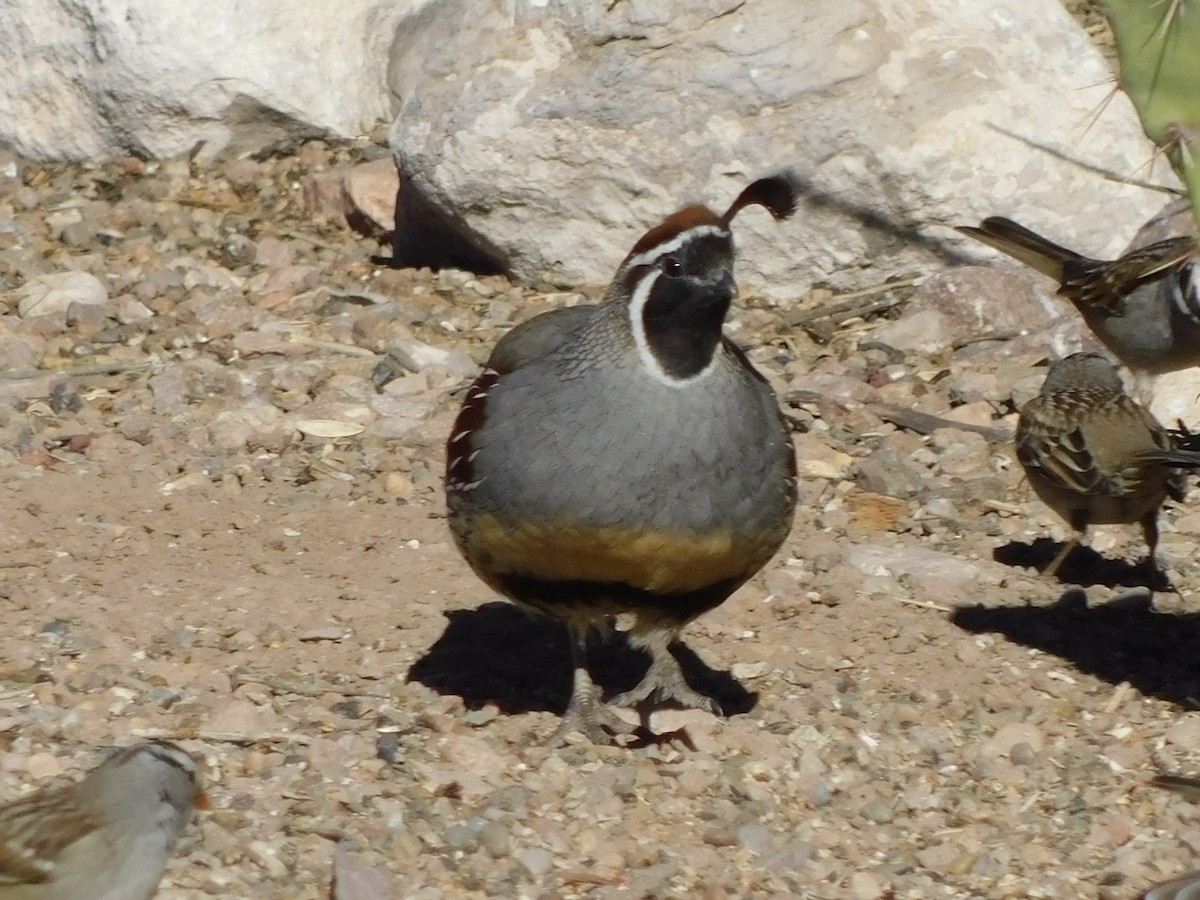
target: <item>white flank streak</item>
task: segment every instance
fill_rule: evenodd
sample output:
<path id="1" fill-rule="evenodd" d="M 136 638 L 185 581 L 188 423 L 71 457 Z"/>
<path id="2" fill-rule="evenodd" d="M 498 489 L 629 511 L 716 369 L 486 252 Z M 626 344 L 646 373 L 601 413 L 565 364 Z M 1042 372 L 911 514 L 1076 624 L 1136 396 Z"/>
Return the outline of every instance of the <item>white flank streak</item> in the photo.
<path id="1" fill-rule="evenodd" d="M 628 270 L 637 266 L 648 264 L 663 256 L 680 249 L 687 242 L 697 237 L 726 235 L 728 231 L 720 226 L 712 225 L 702 225 L 684 231 L 668 242 L 655 245 L 653 248 L 629 259 L 623 269 Z"/>
<path id="2" fill-rule="evenodd" d="M 628 308 L 633 339 L 643 364 L 654 378 L 661 383 L 674 388 L 684 388 L 708 376 L 715 369 L 718 359 L 718 353 L 715 347 L 709 363 L 700 371 L 694 375 L 686 378 L 675 378 L 663 369 L 649 344 L 645 329 L 643 312 L 653 286 L 662 274 L 660 270 L 653 270 L 643 279 L 633 293 Z M 671 245 L 660 245 L 654 256 L 661 255 L 663 246 Z M 693 229 L 686 234 L 694 234 L 700 229 Z"/>

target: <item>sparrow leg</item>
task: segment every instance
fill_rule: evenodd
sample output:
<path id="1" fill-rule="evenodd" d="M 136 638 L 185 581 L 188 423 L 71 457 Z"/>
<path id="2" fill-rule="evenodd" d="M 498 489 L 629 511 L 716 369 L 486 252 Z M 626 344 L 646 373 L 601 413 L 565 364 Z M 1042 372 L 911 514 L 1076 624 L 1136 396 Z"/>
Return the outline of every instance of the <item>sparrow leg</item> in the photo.
<path id="1" fill-rule="evenodd" d="M 1080 545 L 1079 537 L 1073 537 L 1069 540 L 1064 542 L 1061 550 L 1052 562 L 1043 570 L 1043 574 L 1048 577 L 1055 577 L 1058 571 L 1069 555 L 1073 551 Z"/>
<path id="2" fill-rule="evenodd" d="M 1073 509 L 1070 514 L 1069 523 L 1075 533 L 1071 539 L 1065 542 L 1058 555 L 1043 572 L 1044 576 L 1055 577 L 1058 571 L 1072 551 L 1076 549 L 1085 538 L 1089 524 L 1087 509 Z"/>
<path id="3" fill-rule="evenodd" d="M 593 682 L 587 667 L 587 639 L 589 630 L 587 624 L 568 622 L 573 674 L 573 684 L 570 702 L 562 722 L 547 742 L 551 745 L 560 745 L 568 732 L 579 731 L 595 744 L 617 744 L 619 737 L 632 734 L 636 731 L 636 726 L 624 720 L 601 701 L 600 687 Z"/>
<path id="4" fill-rule="evenodd" d="M 1147 586 L 1151 591 L 1159 589 L 1172 590 L 1169 578 L 1159 565 L 1157 558 L 1157 546 L 1159 539 L 1159 533 L 1157 521 L 1158 510 L 1155 509 L 1142 518 L 1141 524 L 1145 541 L 1148 547 L 1148 554 L 1143 564 L 1146 570 Z"/>
<path id="5" fill-rule="evenodd" d="M 665 700 L 673 700 L 685 707 L 700 709 L 715 715 L 723 714 L 719 704 L 712 698 L 697 691 L 688 685 L 678 662 L 669 649 L 676 636 L 676 629 L 665 627 L 656 622 L 653 627 L 641 628 L 637 625 L 628 633 L 631 645 L 650 653 L 651 665 L 638 685 L 612 699 L 612 705 L 637 709 L 645 722 L 653 708 Z"/>

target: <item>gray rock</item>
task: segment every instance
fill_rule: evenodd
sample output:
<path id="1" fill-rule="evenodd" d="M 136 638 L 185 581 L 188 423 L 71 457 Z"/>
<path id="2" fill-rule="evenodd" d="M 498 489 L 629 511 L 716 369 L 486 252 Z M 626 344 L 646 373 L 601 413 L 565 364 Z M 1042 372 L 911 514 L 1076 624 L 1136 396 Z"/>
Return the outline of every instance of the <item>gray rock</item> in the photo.
<path id="1" fill-rule="evenodd" d="M 1014 722 L 1002 726 L 993 736 L 982 742 L 978 749 L 979 758 L 994 759 L 1012 756 L 1016 751 L 1018 755 L 1036 753 L 1042 749 L 1044 740 L 1042 733 L 1036 725 L 1022 722 Z M 1018 751 L 1022 744 L 1025 749 Z M 1168 741 L 1171 733 L 1168 731 Z"/>
<path id="2" fill-rule="evenodd" d="M 1062 317 L 1076 315 L 1070 304 L 1055 293 L 1057 286 L 1049 279 L 1025 269 L 967 266 L 934 273 L 920 285 L 906 308 L 906 319 L 927 311 L 935 311 L 943 315 L 942 324 L 951 343 L 977 340 L 986 335 L 1018 335 L 1040 330 Z"/>
<path id="3" fill-rule="evenodd" d="M 511 851 L 512 839 L 510 828 L 498 821 L 490 821 L 479 830 L 478 839 L 481 846 L 494 858 L 502 858 L 508 856 Z"/>
<path id="4" fill-rule="evenodd" d="M 1200 750 L 1200 719 L 1193 715 L 1186 715 L 1164 732 L 1163 737 L 1169 743 L 1175 746 L 1188 751 L 1195 751 Z"/>
<path id="5" fill-rule="evenodd" d="M 872 335 L 872 339 L 899 350 L 932 353 L 943 349 L 951 345 L 951 327 L 946 315 L 934 309 L 922 309 L 914 311 L 907 311 L 905 316 L 880 326 Z"/>
<path id="6" fill-rule="evenodd" d="M 548 873 L 553 868 L 553 853 L 543 848 L 529 848 L 518 853 L 517 858 L 522 867 L 535 877 L 539 877 Z"/>
<path id="7" fill-rule="evenodd" d="M 39 275 L 27 282 L 18 293 L 18 313 L 23 317 L 44 316 L 66 311 L 72 304 L 89 305 L 104 305 L 108 299 L 108 289 L 96 276 L 86 272 L 74 271 Z"/>
<path id="8" fill-rule="evenodd" d="M 740 846 L 756 854 L 760 855 L 770 849 L 771 843 L 771 835 L 768 829 L 760 823 L 755 822 L 740 826 L 737 830 L 737 841 Z"/>
<path id="9" fill-rule="evenodd" d="M 163 415 L 175 415 L 187 407 L 191 395 L 187 374 L 182 366 L 169 366 L 150 380 L 154 412 Z"/>
<path id="10" fill-rule="evenodd" d="M 864 490 L 897 498 L 915 497 L 927 484 L 924 473 L 909 462 L 909 456 L 902 447 L 908 438 L 889 436 L 880 447 L 859 463 L 858 485 Z"/>
<path id="11" fill-rule="evenodd" d="M 67 224 L 60 233 L 59 238 L 65 245 L 76 248 L 82 248 L 91 245 L 97 237 L 97 230 L 94 224 L 84 221 Z"/>
<path id="12" fill-rule="evenodd" d="M 0 334 L 0 371 L 7 371 L 23 369 L 30 369 L 36 367 L 41 357 L 45 344 L 45 340 L 35 335 Z"/>
<path id="13" fill-rule="evenodd" d="M 242 234 L 235 234 L 230 236 L 221 248 L 219 260 L 224 268 L 233 269 L 254 264 L 256 260 L 258 246 L 254 241 Z"/>
<path id="14" fill-rule="evenodd" d="M 334 855 L 333 876 L 333 900 L 396 900 L 400 895 L 391 877 L 384 872 L 363 862 L 355 857 L 347 847 L 339 845 Z"/>
<path id="15" fill-rule="evenodd" d="M 1199 425 L 1197 410 L 1200 402 L 1200 369 L 1193 368 L 1159 375 L 1153 382 L 1153 398 L 1150 405 L 1151 412 L 1162 422 L 1170 427 L 1174 427 L 1176 420 L 1180 419 L 1194 428 Z"/>
<path id="16" fill-rule="evenodd" d="M 302 187 L 302 204 L 306 212 L 318 218 L 339 220 L 355 230 L 368 236 L 380 238 L 390 235 L 394 229 L 396 206 L 400 183 L 395 163 L 390 159 L 379 159 L 357 165 L 340 168 L 314 175 L 305 180 Z"/>
<path id="17" fill-rule="evenodd" d="M 101 0 L 11 0 L 0 23 L 0 43 L 10 50 L 0 64 L 0 143 L 34 160 L 87 159 L 133 153 L 145 157 L 172 157 L 200 147 L 201 162 L 225 148 L 235 153 L 330 130 L 343 135 L 360 134 L 393 112 L 385 86 L 388 47 L 403 16 L 426 5 L 427 0 L 352 0 L 334 5 L 311 4 L 293 8 L 242 0 L 219 0 L 198 4 L 163 5 L 150 0 L 136 0 L 116 6 Z"/>
<path id="18" fill-rule="evenodd" d="M 367 433 L 386 439 L 400 439 L 427 420 L 433 409 L 432 399 L 391 396 L 385 393 L 371 399 L 371 409 L 380 416 L 368 428 Z"/>
<path id="19" fill-rule="evenodd" d="M 454 824 L 447 828 L 444 834 L 445 845 L 453 850 L 473 850 L 478 840 L 478 831 L 464 824 Z"/>
<path id="20" fill-rule="evenodd" d="M 122 324 L 130 324 L 152 318 L 154 314 L 144 303 L 131 296 L 121 297 L 117 306 L 116 319 Z"/>
<path id="21" fill-rule="evenodd" d="M 479 367 L 469 355 L 461 350 L 436 347 L 414 338 L 400 338 L 391 342 L 388 348 L 388 356 L 393 358 L 402 368 L 412 372 L 420 372 L 430 369 L 438 370 L 457 377 L 472 377 L 479 373 Z"/>
<path id="22" fill-rule="evenodd" d="M 859 871 L 850 876 L 848 887 L 851 900 L 877 900 L 885 895 L 886 890 L 879 878 L 872 873 Z"/>
<path id="23" fill-rule="evenodd" d="M 208 425 L 209 440 L 219 449 L 228 452 L 240 452 L 248 448 L 275 451 L 281 450 L 295 439 L 295 428 L 280 410 L 272 406 L 254 406 L 220 411 Z"/>
<path id="24" fill-rule="evenodd" d="M 862 813 L 869 821 L 882 824 L 890 822 L 894 819 L 894 812 L 891 806 L 887 803 L 880 799 L 876 798 L 867 802 L 862 809 Z"/>
<path id="25" fill-rule="evenodd" d="M 869 576 L 897 577 L 903 575 L 933 576 L 956 580 L 961 584 L 985 579 L 985 572 L 977 564 L 962 560 L 951 554 L 918 547 L 859 544 L 850 547 L 846 552 L 846 559 L 849 564 Z M 986 578 L 990 582 L 996 579 Z"/>
<path id="26" fill-rule="evenodd" d="M 956 249 L 967 244 L 940 223 L 959 223 L 1027 207 L 1031 193 L 1054 199 L 1038 208 L 1035 223 L 1071 235 L 1097 252 L 1120 249 L 1111 222 L 1143 218 L 1160 204 L 1150 193 L 1111 183 L 1034 145 L 1062 145 L 1067 158 L 1075 156 L 1078 126 L 1107 95 L 1110 71 L 1092 43 L 1061 7 L 1034 0 L 1016 0 L 1000 9 L 979 1 L 950 4 L 911 0 L 888 4 L 840 0 L 581 5 L 567 0 L 442 0 L 405 19 L 392 49 L 390 85 L 401 106 L 390 139 L 403 181 L 394 251 L 405 262 L 505 267 L 522 279 L 572 283 L 604 283 L 642 230 L 685 202 L 728 203 L 751 177 L 790 164 L 807 190 L 799 215 L 781 227 L 757 210 L 738 221 L 744 284 L 777 300 L 801 297 L 816 280 L 842 287 L 876 282 L 895 271 L 928 269 L 933 258 L 969 258 Z M 1089 162 L 1116 172 L 1134 172 L 1152 153 L 1129 104 L 1119 96 L 1089 132 Z"/>
<path id="27" fill-rule="evenodd" d="M 295 258 L 295 247 L 292 243 L 283 241 L 275 237 L 267 236 L 258 241 L 254 254 L 254 261 L 257 265 L 273 269 L 281 268 L 294 264 Z"/>
<path id="28" fill-rule="evenodd" d="M 139 412 L 135 411 L 127 414 L 120 418 L 116 424 L 117 431 L 127 439 L 143 445 L 151 443 L 157 427 L 157 421 L 149 416 Z"/>

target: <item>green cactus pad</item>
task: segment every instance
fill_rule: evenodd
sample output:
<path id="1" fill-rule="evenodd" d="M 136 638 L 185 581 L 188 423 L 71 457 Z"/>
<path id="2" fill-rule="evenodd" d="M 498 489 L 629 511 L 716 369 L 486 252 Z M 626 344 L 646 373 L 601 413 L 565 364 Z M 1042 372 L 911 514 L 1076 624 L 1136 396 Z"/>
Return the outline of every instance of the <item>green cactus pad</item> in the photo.
<path id="1" fill-rule="evenodd" d="M 1200 0 L 1102 0 L 1102 4 L 1116 37 L 1122 86 L 1134 103 L 1147 136 L 1163 149 L 1188 190 L 1197 224 L 1200 229 L 1200 120 Z"/>

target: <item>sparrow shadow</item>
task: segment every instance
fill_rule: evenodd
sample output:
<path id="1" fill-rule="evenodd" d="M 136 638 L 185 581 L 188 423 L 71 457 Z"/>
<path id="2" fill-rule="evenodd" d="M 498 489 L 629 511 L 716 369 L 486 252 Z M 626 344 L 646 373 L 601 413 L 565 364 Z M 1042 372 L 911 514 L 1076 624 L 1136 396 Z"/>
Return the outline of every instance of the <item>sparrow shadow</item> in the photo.
<path id="1" fill-rule="evenodd" d="M 1200 655 L 1195 651 L 1200 642 L 1200 613 L 1155 613 L 1151 594 L 1142 591 L 1100 606 L 1088 607 L 1086 595 L 1081 589 L 1070 589 L 1052 606 L 987 607 L 965 605 L 954 610 L 950 621 L 967 632 L 1001 634 L 1013 642 L 1056 655 L 1082 671 L 1115 685 L 1128 682 L 1146 696 L 1153 696 L 1191 709 L 1200 708 Z"/>
<path id="2" fill-rule="evenodd" d="M 452 610 L 445 613 L 448 623 L 442 635 L 409 669 L 407 681 L 420 683 L 441 694 L 460 696 L 468 708 L 478 708 L 490 702 L 508 714 L 542 711 L 564 714 L 569 702 L 573 675 L 566 626 L 546 617 L 530 614 L 506 602 L 491 602 L 472 610 Z M 634 687 L 649 668 L 649 656 L 629 646 L 624 635 L 614 631 L 606 635 L 592 634 L 588 644 L 589 670 L 595 682 L 602 686 L 606 698 Z M 727 716 L 751 711 L 757 703 L 758 694 L 746 690 L 729 672 L 712 669 L 687 646 L 678 641 L 671 647 L 691 687 L 716 699 Z"/>
<path id="3" fill-rule="evenodd" d="M 1054 577 L 1064 585 L 1122 587 L 1142 587 L 1154 591 L 1174 591 L 1166 572 L 1159 570 L 1152 573 L 1144 563 L 1106 557 L 1084 544 L 1073 549 Z M 1011 542 L 994 550 L 993 559 L 1006 566 L 1029 568 L 1041 572 L 1053 561 L 1062 547 L 1062 543 L 1043 536 L 1030 543 L 1017 541 Z"/>

